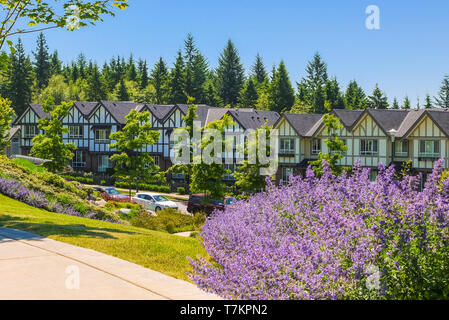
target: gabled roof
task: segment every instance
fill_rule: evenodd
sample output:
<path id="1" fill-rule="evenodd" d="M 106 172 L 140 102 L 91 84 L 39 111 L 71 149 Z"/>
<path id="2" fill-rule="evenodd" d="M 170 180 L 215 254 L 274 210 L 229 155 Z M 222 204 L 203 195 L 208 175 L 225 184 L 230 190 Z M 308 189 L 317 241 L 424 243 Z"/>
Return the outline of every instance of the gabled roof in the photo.
<path id="1" fill-rule="evenodd" d="M 95 108 L 98 104 L 98 102 L 92 102 L 78 101 L 74 103 L 75 106 L 87 119 L 90 114 Z"/>
<path id="2" fill-rule="evenodd" d="M 351 130 L 354 125 L 364 112 L 364 110 L 349 110 L 339 109 L 335 109 L 331 112 L 334 114 L 339 118 L 342 124 L 347 130 Z"/>
<path id="3" fill-rule="evenodd" d="M 15 127 L 11 127 L 8 131 L 7 129 L 6 134 L 8 138 L 8 140 L 11 140 L 17 132 L 21 130 L 21 126 L 13 126 Z"/>
<path id="4" fill-rule="evenodd" d="M 214 107 L 204 104 L 199 104 L 198 103 L 196 112 L 197 116 L 196 121 L 200 121 L 202 126 L 204 126 L 208 123 L 207 119 L 209 112 L 209 110 L 214 109 L 225 109 L 223 108 Z M 190 106 L 189 104 L 177 104 L 177 105 L 183 113 L 185 116 L 188 112 L 188 110 Z"/>
<path id="5" fill-rule="evenodd" d="M 407 116 L 409 112 L 408 110 L 376 109 L 366 109 L 366 113 L 370 115 L 384 133 L 388 136 L 391 129 L 399 130 L 401 125 Z"/>
<path id="6" fill-rule="evenodd" d="M 407 115 L 398 130 L 396 137 L 400 139 L 407 136 L 410 132 L 415 126 L 421 117 L 425 114 L 425 110 L 409 110 Z"/>
<path id="7" fill-rule="evenodd" d="M 426 112 L 429 116 L 444 134 L 449 138 L 449 110 L 447 109 L 427 109 Z"/>
<path id="8" fill-rule="evenodd" d="M 29 104 L 30 107 L 36 114 L 40 119 L 49 118 L 51 114 L 44 112 L 42 105 L 38 104 Z"/>
<path id="9" fill-rule="evenodd" d="M 274 126 L 277 121 L 278 121 L 280 117 L 279 113 L 271 111 L 266 111 L 250 109 L 231 109 L 227 112 L 246 130 L 251 129 L 257 129 L 261 127 L 266 123 L 270 126 Z"/>
<path id="10" fill-rule="evenodd" d="M 310 137 L 313 130 L 311 129 L 315 129 L 320 125 L 320 121 L 323 115 L 319 114 L 299 114 L 285 113 L 283 116 L 297 133 L 300 137 Z"/>
<path id="11" fill-rule="evenodd" d="M 128 101 L 127 102 L 117 101 L 105 101 L 103 100 L 99 103 L 104 106 L 108 112 L 112 113 L 111 114 L 118 123 L 123 124 L 126 122 L 126 115 L 128 115 L 131 110 L 136 109 L 143 108 L 144 104 Z M 91 111 L 93 112 L 96 108 L 95 108 Z"/>
<path id="12" fill-rule="evenodd" d="M 175 107 L 175 105 L 146 105 L 147 107 L 150 111 L 156 118 L 162 122 L 171 112 Z"/>

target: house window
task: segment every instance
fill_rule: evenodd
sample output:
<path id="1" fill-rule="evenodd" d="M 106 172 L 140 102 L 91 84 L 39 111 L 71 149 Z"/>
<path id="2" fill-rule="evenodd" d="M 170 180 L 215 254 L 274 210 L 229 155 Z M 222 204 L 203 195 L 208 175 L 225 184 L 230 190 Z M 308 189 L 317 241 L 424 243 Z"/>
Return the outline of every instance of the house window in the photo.
<path id="1" fill-rule="evenodd" d="M 282 180 L 283 184 L 287 184 L 289 181 L 289 177 L 293 175 L 293 168 L 291 167 L 283 167 L 282 170 Z"/>
<path id="2" fill-rule="evenodd" d="M 75 155 L 72 161 L 72 167 L 75 168 L 83 168 L 87 165 L 86 164 L 85 152 L 81 150 L 76 150 L 75 153 Z"/>
<path id="3" fill-rule="evenodd" d="M 321 139 L 312 139 L 312 143 L 311 148 L 312 146 L 311 154 L 314 155 L 318 155 L 321 151 Z"/>
<path id="4" fill-rule="evenodd" d="M 106 172 L 107 169 L 110 168 L 109 156 L 105 155 L 102 155 L 98 156 L 98 172 Z"/>
<path id="5" fill-rule="evenodd" d="M 370 139 L 371 140 L 361 140 L 361 147 L 360 151 L 361 155 L 377 155 L 378 153 L 378 142 L 379 141 Z"/>
<path id="6" fill-rule="evenodd" d="M 69 138 L 82 138 L 83 136 L 83 131 L 81 126 L 69 126 Z"/>
<path id="7" fill-rule="evenodd" d="M 290 139 L 284 138 L 280 140 L 280 153 L 283 154 L 294 154 L 295 152 L 294 139 Z"/>
<path id="8" fill-rule="evenodd" d="M 31 138 L 35 137 L 38 133 L 38 129 L 37 126 L 33 125 L 25 125 L 23 128 L 23 133 L 24 131 L 23 137 L 26 138 Z"/>
<path id="9" fill-rule="evenodd" d="M 154 165 L 159 166 L 159 156 L 153 156 L 154 161 Z M 151 166 L 147 163 L 147 164 L 144 165 L 144 168 L 147 169 Z"/>
<path id="10" fill-rule="evenodd" d="M 400 140 L 395 142 L 395 155 L 401 157 L 407 157 L 408 155 L 409 145 L 407 140 Z"/>
<path id="11" fill-rule="evenodd" d="M 95 143 L 109 143 L 110 130 L 106 129 L 97 129 L 95 132 Z"/>
<path id="12" fill-rule="evenodd" d="M 421 140 L 420 143 L 419 156 L 422 157 L 440 157 L 440 141 L 436 140 Z"/>
<path id="13" fill-rule="evenodd" d="M 224 176 L 224 180 L 228 181 L 232 181 L 236 179 L 235 178 L 233 174 L 235 171 L 235 165 L 233 164 L 224 164 L 224 168 L 225 170 L 229 170 L 230 172 L 229 174 L 225 174 Z"/>

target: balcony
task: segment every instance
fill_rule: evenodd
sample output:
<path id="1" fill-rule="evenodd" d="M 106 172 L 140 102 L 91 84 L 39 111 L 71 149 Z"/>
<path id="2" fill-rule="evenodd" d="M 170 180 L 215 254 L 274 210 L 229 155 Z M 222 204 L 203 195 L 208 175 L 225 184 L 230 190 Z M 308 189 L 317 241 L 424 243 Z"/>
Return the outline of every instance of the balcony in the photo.
<path id="1" fill-rule="evenodd" d="M 86 166 L 86 162 L 72 162 L 72 168 L 85 168 Z"/>
<path id="2" fill-rule="evenodd" d="M 293 157 L 295 154 L 295 150 L 289 149 L 280 149 L 279 152 L 279 156 L 289 157 Z"/>
<path id="3" fill-rule="evenodd" d="M 441 154 L 439 153 L 419 153 L 418 161 L 436 161 L 440 159 L 441 158 Z"/>

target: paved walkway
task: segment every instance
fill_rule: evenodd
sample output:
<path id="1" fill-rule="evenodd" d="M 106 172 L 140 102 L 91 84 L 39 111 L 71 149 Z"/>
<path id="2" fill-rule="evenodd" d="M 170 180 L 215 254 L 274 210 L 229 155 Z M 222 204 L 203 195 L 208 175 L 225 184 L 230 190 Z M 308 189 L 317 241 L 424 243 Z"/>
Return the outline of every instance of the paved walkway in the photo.
<path id="1" fill-rule="evenodd" d="M 205 293 L 192 284 L 117 258 L 94 251 L 63 243 L 26 232 L 0 227 L 0 300 L 26 300 L 30 299 L 45 300 L 51 299 L 66 300 L 89 300 L 93 299 L 108 300 L 198 300 L 220 299 L 217 296 Z"/>

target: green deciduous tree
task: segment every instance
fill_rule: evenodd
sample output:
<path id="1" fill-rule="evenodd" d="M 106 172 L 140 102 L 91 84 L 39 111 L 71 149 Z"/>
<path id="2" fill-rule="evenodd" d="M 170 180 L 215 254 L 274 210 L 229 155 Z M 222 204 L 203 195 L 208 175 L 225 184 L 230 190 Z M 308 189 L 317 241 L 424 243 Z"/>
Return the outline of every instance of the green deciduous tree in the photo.
<path id="1" fill-rule="evenodd" d="M 138 192 L 138 185 L 143 182 L 147 183 L 160 178 L 154 175 L 159 171 L 159 167 L 155 165 L 153 157 L 148 152 L 139 152 L 147 147 L 147 145 L 152 145 L 158 141 L 160 135 L 159 131 L 152 130 L 151 122 L 150 120 L 151 116 L 150 112 L 139 112 L 133 109 L 126 117 L 126 123 L 122 130 L 115 132 L 110 135 L 110 139 L 117 141 L 109 146 L 118 152 L 109 158 L 115 163 L 114 169 L 115 171 L 114 176 L 128 181 L 130 186 L 130 195 L 133 184 Z"/>
<path id="2" fill-rule="evenodd" d="M 125 9 L 128 5 L 126 0 L 83 1 L 75 0 L 49 1 L 41 0 L 0 0 L 0 8 L 3 14 L 0 20 L 0 51 L 7 40 L 11 48 L 13 43 L 8 40 L 13 35 L 37 32 L 55 28 L 66 28 L 75 30 L 69 26 L 74 25 L 81 27 L 89 25 L 94 25 L 97 21 L 103 21 L 103 15 L 114 15 L 113 7 L 120 9 Z M 76 12 L 69 7 L 76 6 Z M 74 15 L 77 17 L 70 20 Z M 28 28 L 23 28 L 24 24 Z"/>
<path id="3" fill-rule="evenodd" d="M 0 96 L 0 154 L 4 153 L 5 148 L 9 146 L 10 144 L 9 136 L 8 132 L 11 128 L 11 122 L 13 117 L 15 113 L 11 106 L 11 101 Z"/>
<path id="4" fill-rule="evenodd" d="M 42 118 L 38 120 L 38 129 L 43 131 L 45 133 L 37 135 L 33 139 L 33 146 L 29 155 L 43 159 L 52 160 L 43 164 L 46 169 L 52 172 L 60 172 L 67 166 L 72 159 L 74 155 L 73 151 L 76 150 L 76 146 L 72 143 L 63 143 L 62 135 L 68 133 L 68 129 L 63 127 L 61 118 L 62 119 L 69 114 L 69 109 L 73 106 L 73 102 L 64 102 L 59 105 L 55 104 L 54 99 L 50 96 L 42 105 L 43 111 L 49 114 L 49 118 Z"/>
<path id="5" fill-rule="evenodd" d="M 331 114 L 325 114 L 323 117 L 323 124 L 327 133 L 329 137 L 324 142 L 327 147 L 327 153 L 320 152 L 318 160 L 311 162 L 311 164 L 316 175 L 321 176 L 323 172 L 323 160 L 327 162 L 330 168 L 334 174 L 339 175 L 342 171 L 342 167 L 337 165 L 338 161 L 344 157 L 343 153 L 347 151 L 348 149 L 343 140 L 339 139 L 338 134 L 339 131 L 342 126 L 338 118 Z"/>

